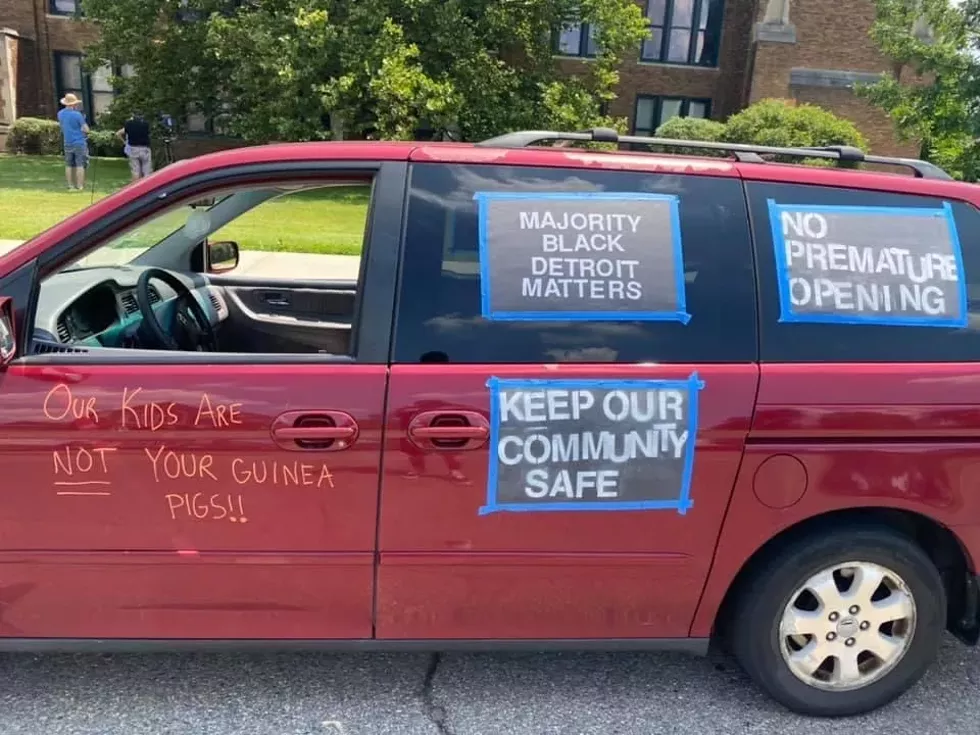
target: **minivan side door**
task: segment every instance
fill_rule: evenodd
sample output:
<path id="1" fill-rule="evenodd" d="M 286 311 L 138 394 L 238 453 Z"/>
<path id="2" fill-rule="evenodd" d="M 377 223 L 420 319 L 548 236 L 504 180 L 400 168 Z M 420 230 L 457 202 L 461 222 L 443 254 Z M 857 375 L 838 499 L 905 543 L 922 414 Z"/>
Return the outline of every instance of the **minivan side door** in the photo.
<path id="1" fill-rule="evenodd" d="M 349 352 L 341 354 L 263 352 L 261 343 L 250 353 L 94 350 L 22 355 L 0 375 L 0 463 L 9 479 L 0 486 L 0 560 L 6 589 L 28 591 L 7 602 L 0 623 L 0 637 L 176 639 L 367 639 L 372 638 L 378 487 L 389 340 L 406 165 L 402 161 L 305 163 L 300 171 L 280 163 L 248 166 L 248 187 L 262 186 L 266 179 L 327 187 L 336 181 L 362 183 L 370 193 Z M 104 278 L 129 287 L 126 268 L 102 276 L 96 268 L 70 275 L 80 280 Z M 236 170 L 232 167 L 210 181 L 224 192 L 234 191 Z M 302 278 L 331 278 L 327 257 L 322 270 L 308 260 Z M 210 285 L 209 295 L 221 302 L 229 298 L 220 286 Z M 171 200 L 193 182 L 179 182 L 169 190 Z M 315 195 L 305 206 L 318 212 L 318 205 Z"/>
<path id="2" fill-rule="evenodd" d="M 745 199 L 738 178 L 602 170 L 420 163 L 412 165 L 390 379 L 380 521 L 376 635 L 380 639 L 585 639 L 686 637 L 700 596 L 744 449 L 758 382 L 755 284 Z"/>

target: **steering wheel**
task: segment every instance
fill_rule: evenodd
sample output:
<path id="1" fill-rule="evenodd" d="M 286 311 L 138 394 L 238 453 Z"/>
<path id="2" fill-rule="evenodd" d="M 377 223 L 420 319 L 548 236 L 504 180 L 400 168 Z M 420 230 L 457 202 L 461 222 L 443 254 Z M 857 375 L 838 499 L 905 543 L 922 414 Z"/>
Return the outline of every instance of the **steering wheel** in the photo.
<path id="1" fill-rule="evenodd" d="M 168 271 L 157 268 L 147 268 L 139 277 L 136 288 L 137 300 L 144 324 L 148 329 L 151 336 L 161 348 L 178 351 L 217 351 L 217 341 L 215 332 L 210 320 L 191 290 L 178 278 Z M 170 334 L 162 326 L 150 300 L 149 283 L 155 279 L 160 280 L 172 288 L 177 293 L 176 310 L 176 336 Z"/>

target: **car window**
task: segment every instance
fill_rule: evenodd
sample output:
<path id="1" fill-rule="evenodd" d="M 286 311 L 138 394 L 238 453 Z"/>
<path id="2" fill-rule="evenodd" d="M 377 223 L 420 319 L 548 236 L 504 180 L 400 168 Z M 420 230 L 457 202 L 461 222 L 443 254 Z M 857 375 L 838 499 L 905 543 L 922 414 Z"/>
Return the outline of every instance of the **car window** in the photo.
<path id="1" fill-rule="evenodd" d="M 370 183 L 350 183 L 340 185 L 308 186 L 282 191 L 239 215 L 210 234 L 209 240 L 213 242 L 236 242 L 244 263 L 251 263 L 272 253 L 302 254 L 304 262 L 290 273 L 276 271 L 273 275 L 280 278 L 309 279 L 357 279 L 359 263 L 354 256 L 360 256 L 364 241 L 367 215 L 372 189 Z M 337 265 L 349 261 L 347 268 Z"/>
<path id="2" fill-rule="evenodd" d="M 421 163 L 412 167 L 394 351 L 394 362 L 514 363 L 609 362 L 749 362 L 756 359 L 755 292 L 750 237 L 743 192 L 738 180 L 699 176 L 499 166 L 459 166 Z M 512 283 L 508 294 L 508 267 L 513 264 L 515 279 L 532 272 L 532 257 L 542 257 L 541 237 L 557 237 L 556 225 L 542 207 L 521 214 L 506 200 L 530 198 L 531 203 L 572 194 L 581 197 L 577 210 L 565 208 L 563 216 L 600 225 L 613 222 L 605 217 L 628 217 L 603 206 L 604 197 L 629 211 L 667 212 L 661 204 L 676 202 L 676 228 L 667 216 L 646 218 L 630 241 L 647 267 L 647 284 L 634 319 L 582 313 L 538 319 L 526 313 L 508 317 L 505 301 L 521 298 L 521 291 L 547 296 L 547 288 L 578 288 L 580 278 Z M 495 208 L 518 229 L 524 224 L 538 228 L 537 240 L 501 231 L 485 239 L 483 260 L 493 270 L 499 310 L 485 316 L 487 278 L 481 276 L 480 207 Z M 586 285 L 595 298 L 580 309 L 605 309 L 599 302 L 630 292 L 630 279 L 623 275 L 626 283 L 618 293 L 608 280 L 596 286 L 589 279 Z M 656 273 L 658 262 L 670 269 L 669 254 L 660 247 L 672 237 L 682 253 L 676 281 L 671 274 Z M 574 269 L 587 257 L 570 254 L 562 267 Z M 593 259 L 597 269 L 618 267 L 616 259 Z M 676 303 L 687 319 L 674 318 L 667 303 Z M 643 320 L 662 310 L 656 321 Z"/>
<path id="3" fill-rule="evenodd" d="M 761 360 L 772 362 L 905 362 L 972 361 L 980 358 L 980 250 L 974 245 L 980 236 L 980 213 L 967 203 L 922 196 L 806 185 L 751 182 L 747 184 L 758 268 Z"/>
<path id="4" fill-rule="evenodd" d="M 69 271 L 92 267 L 115 266 L 128 264 L 183 227 L 196 210 L 190 204 L 172 209 L 169 209 L 156 216 L 141 222 L 137 226 L 122 233 L 66 267 L 63 271 Z"/>

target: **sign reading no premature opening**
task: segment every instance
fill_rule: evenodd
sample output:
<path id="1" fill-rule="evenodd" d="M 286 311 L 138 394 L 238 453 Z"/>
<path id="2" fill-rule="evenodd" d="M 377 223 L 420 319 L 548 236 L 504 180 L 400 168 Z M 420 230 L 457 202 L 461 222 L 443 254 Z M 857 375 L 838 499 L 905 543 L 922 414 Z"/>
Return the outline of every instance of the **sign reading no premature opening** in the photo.
<path id="1" fill-rule="evenodd" d="M 532 193 L 478 192 L 474 197 L 478 203 L 482 314 L 488 320 L 574 321 L 649 320 L 687 322 L 684 272 L 677 197 L 672 195 L 629 193 Z"/>
<path id="2" fill-rule="evenodd" d="M 535 380 L 489 378 L 491 406 L 491 448 L 486 505 L 479 510 L 481 515 L 503 511 L 623 511 L 673 509 L 684 515 L 691 506 L 690 492 L 698 419 L 698 395 L 704 385 L 695 372 L 684 380 Z"/>
<path id="3" fill-rule="evenodd" d="M 802 322 L 909 326 L 962 327 L 968 323 L 967 297 L 961 250 L 952 210 L 948 202 L 940 209 L 791 205 L 768 202 L 776 261 L 782 322 Z"/>

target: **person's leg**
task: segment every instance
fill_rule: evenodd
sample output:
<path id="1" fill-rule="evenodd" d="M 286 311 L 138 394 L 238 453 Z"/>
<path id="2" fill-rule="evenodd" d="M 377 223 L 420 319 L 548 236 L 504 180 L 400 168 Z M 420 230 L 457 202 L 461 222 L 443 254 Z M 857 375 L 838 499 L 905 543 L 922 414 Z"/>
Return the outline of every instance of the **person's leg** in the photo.
<path id="1" fill-rule="evenodd" d="M 131 181 L 135 181 L 141 178 L 141 164 L 137 148 L 130 147 L 128 155 L 128 160 L 131 176 Z"/>
<path id="2" fill-rule="evenodd" d="M 153 171 L 152 152 L 150 147 L 144 147 L 141 151 L 143 176 L 149 176 Z"/>
<path id="3" fill-rule="evenodd" d="M 64 151 L 65 167 L 65 172 L 67 183 L 69 190 L 74 190 L 74 176 L 75 160 L 74 149 L 66 146 Z"/>
<path id="4" fill-rule="evenodd" d="M 85 187 L 85 174 L 88 163 L 88 151 L 86 146 L 80 146 L 78 151 L 76 173 L 77 186 L 79 190 L 83 190 Z"/>

